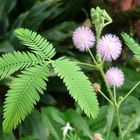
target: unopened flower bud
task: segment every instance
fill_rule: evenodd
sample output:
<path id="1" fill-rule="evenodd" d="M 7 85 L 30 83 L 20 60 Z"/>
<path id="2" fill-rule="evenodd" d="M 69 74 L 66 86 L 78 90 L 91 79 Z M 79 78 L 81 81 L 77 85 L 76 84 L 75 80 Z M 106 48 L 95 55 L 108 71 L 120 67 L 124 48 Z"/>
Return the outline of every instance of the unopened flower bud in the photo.
<path id="1" fill-rule="evenodd" d="M 94 82 L 93 87 L 95 91 L 95 92 L 99 92 L 101 89 L 100 84 L 96 83 L 95 84 Z"/>

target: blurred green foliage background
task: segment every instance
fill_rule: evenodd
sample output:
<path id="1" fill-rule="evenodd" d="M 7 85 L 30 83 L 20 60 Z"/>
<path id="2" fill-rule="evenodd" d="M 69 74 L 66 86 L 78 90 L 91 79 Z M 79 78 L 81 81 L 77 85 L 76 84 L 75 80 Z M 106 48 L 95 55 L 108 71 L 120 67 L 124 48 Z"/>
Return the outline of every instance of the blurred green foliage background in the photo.
<path id="1" fill-rule="evenodd" d="M 77 26 L 84 25 L 91 27 L 90 14 L 90 8 L 98 6 L 107 10 L 113 18 L 113 23 L 104 30 L 102 34 L 109 33 L 114 33 L 120 36 L 121 31 L 125 31 L 134 36 L 137 41 L 140 42 L 140 26 L 139 22 L 140 16 L 140 9 L 139 4 L 135 2 L 135 6 L 131 5 L 125 5 L 124 1 L 110 0 L 0 0 L 0 55 L 11 52 L 15 50 L 24 51 L 28 50 L 25 46 L 21 46 L 14 34 L 14 29 L 21 27 L 30 29 L 39 33 L 49 40 L 55 47 L 58 53 L 57 53 L 56 57 L 64 55 L 72 59 L 90 63 L 91 59 L 87 53 L 79 53 L 74 47 L 72 43 L 72 33 Z M 117 140 L 117 133 L 118 133 L 116 121 L 112 112 L 112 109 L 102 97 L 103 96 L 98 95 L 98 99 L 100 104 L 100 112 L 97 119 L 90 119 L 85 116 L 77 105 L 69 95 L 61 80 L 57 78 L 53 71 L 50 71 L 48 89 L 45 93 L 45 95 L 41 97 L 41 101 L 37 104 L 36 108 L 16 130 L 9 134 L 4 134 L 2 130 L 2 108 L 5 95 L 11 84 L 11 81 L 16 74 L 5 80 L 0 81 L 0 118 L 1 116 L 0 125 L 0 140 L 62 140 L 62 129 L 68 121 L 74 129 L 72 133 L 76 133 L 83 140 L 91 140 L 95 139 L 95 133 L 101 133 L 104 139 L 109 136 L 111 140 Z M 140 87 L 135 90 L 135 91 L 124 103 L 121 109 L 121 118 L 123 133 L 126 137 L 127 140 L 131 139 L 138 140 L 140 139 L 140 112 L 139 108 L 140 104 L 139 100 L 140 96 Z M 106 64 L 106 69 L 112 65 L 121 67 L 125 74 L 125 85 L 120 89 L 118 89 L 118 95 L 124 95 L 140 78 L 140 64 L 133 57 L 127 47 L 123 45 L 123 52 L 118 61 L 111 64 Z M 104 85 L 99 74 L 95 71 L 86 67 L 82 67 L 84 71 L 89 77 L 92 83 L 99 82 L 105 92 Z M 93 48 L 92 52 L 95 52 L 95 48 Z M 94 27 L 92 27 L 93 31 Z"/>

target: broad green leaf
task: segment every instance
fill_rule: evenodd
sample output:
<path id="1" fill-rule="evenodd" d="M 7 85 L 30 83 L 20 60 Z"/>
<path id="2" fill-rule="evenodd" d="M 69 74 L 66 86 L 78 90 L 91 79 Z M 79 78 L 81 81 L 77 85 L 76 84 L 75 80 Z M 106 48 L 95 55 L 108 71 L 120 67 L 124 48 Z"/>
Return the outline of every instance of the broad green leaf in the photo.
<path id="1" fill-rule="evenodd" d="M 0 120 L 0 140 L 16 140 L 16 139 L 13 133 L 12 132 L 7 134 L 3 132 L 2 127 L 2 122 Z"/>
<path id="2" fill-rule="evenodd" d="M 66 111 L 65 114 L 66 117 L 68 122 L 71 122 L 69 123 L 73 124 L 74 128 L 79 130 L 84 134 L 82 135 L 86 136 L 91 139 L 93 138 L 91 131 L 89 128 L 89 127 L 85 119 L 79 114 L 75 111 L 71 109 L 70 109 Z"/>
<path id="3" fill-rule="evenodd" d="M 16 4 L 17 0 L 0 0 L 0 4 L 5 12 L 8 14 L 12 11 Z"/>
<path id="4" fill-rule="evenodd" d="M 60 123 L 56 122 L 52 116 L 53 115 L 49 113 L 51 113 L 51 109 L 49 110 L 46 108 L 42 108 L 41 111 L 42 118 L 46 128 L 47 131 L 48 129 L 48 133 L 52 135 L 55 139 L 56 140 L 62 140 L 62 129 L 61 131 L 62 125 Z M 62 119 L 58 117 L 60 121 Z"/>
<path id="5" fill-rule="evenodd" d="M 9 41 L 4 41 L 0 43 L 0 53 L 6 53 L 13 52 L 14 51 L 14 47 L 12 45 Z"/>
<path id="6" fill-rule="evenodd" d="M 47 140 L 47 138 L 48 134 L 44 124 L 42 120 L 42 118 L 40 112 L 39 112 L 36 110 L 35 110 L 26 118 L 21 127 L 22 127 L 21 130 L 22 128 L 22 133 L 24 136 L 28 136 L 28 135 L 33 137 L 34 139 L 41 140 Z"/>

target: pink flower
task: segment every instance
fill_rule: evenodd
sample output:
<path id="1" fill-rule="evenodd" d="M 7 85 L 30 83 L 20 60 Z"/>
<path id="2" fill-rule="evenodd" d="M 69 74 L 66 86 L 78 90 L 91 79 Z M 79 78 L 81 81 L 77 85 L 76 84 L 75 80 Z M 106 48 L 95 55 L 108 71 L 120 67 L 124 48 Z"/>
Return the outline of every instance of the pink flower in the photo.
<path id="1" fill-rule="evenodd" d="M 104 60 L 109 61 L 115 60 L 120 56 L 122 49 L 122 45 L 119 39 L 116 35 L 108 34 L 106 35 L 101 38 L 97 47 L 97 53 L 101 55 L 101 56 Z"/>
<path id="2" fill-rule="evenodd" d="M 85 51 L 89 48 L 93 47 L 93 46 L 95 43 L 95 38 L 94 34 L 91 30 L 90 28 L 83 26 L 82 27 L 78 27 L 73 33 L 73 37 L 72 38 L 73 42 L 77 49 L 78 49 L 83 52 L 84 51 Z"/>
<path id="3" fill-rule="evenodd" d="M 119 87 L 123 85 L 124 81 L 124 75 L 122 71 L 123 70 L 121 70 L 116 67 L 114 67 L 110 68 L 106 73 L 106 77 L 105 75 L 107 81 L 111 88 L 112 87 Z"/>

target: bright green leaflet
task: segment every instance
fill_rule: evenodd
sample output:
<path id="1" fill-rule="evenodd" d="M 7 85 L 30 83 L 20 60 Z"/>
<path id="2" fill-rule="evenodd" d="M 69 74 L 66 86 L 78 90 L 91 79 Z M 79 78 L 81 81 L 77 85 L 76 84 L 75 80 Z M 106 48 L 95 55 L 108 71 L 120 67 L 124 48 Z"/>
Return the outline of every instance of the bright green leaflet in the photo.
<path id="1" fill-rule="evenodd" d="M 42 63 L 43 60 L 39 57 L 32 53 L 28 52 L 24 53 L 26 52 L 15 52 L 13 53 L 8 53 L 1 56 L 3 57 L 0 57 L 0 79 L 6 78 L 15 72 L 22 69 L 27 67 L 36 65 L 40 63 Z"/>
<path id="2" fill-rule="evenodd" d="M 121 34 L 125 42 L 125 43 L 134 54 L 134 55 L 140 62 L 140 45 L 131 37 L 126 33 L 123 33 Z"/>
<path id="3" fill-rule="evenodd" d="M 40 35 L 35 32 L 33 32 L 27 29 L 19 28 L 21 29 L 18 29 L 14 32 L 16 32 L 16 35 L 22 43 L 23 44 L 29 47 L 32 51 L 33 52 L 40 56 L 41 58 L 46 59 L 50 59 L 54 56 L 56 52 L 55 53 L 55 49 L 52 44 L 51 44 L 44 38 Z"/>

